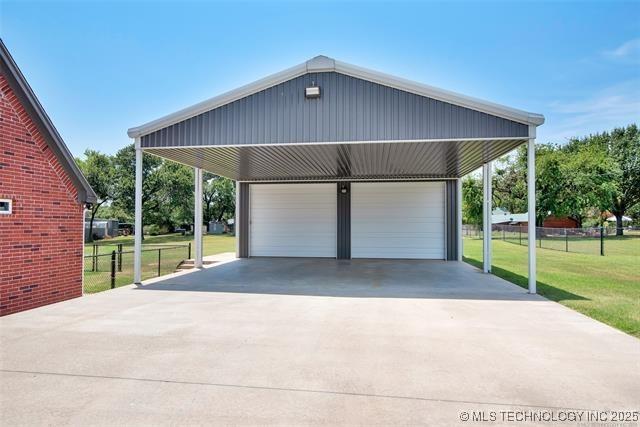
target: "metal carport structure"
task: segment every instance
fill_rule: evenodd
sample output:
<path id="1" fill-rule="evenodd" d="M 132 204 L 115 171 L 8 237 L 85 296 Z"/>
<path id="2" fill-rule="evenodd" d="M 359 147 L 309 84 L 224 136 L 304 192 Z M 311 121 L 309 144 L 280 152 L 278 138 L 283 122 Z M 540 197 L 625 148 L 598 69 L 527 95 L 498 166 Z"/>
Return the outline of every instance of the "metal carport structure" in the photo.
<path id="1" fill-rule="evenodd" d="M 462 261 L 461 177 L 483 166 L 484 199 L 484 272 L 491 271 L 491 162 L 522 144 L 528 144 L 528 189 L 529 235 L 535 235 L 535 148 L 536 127 L 544 123 L 544 116 L 480 100 L 351 65 L 323 56 L 318 56 L 304 63 L 138 127 L 129 129 L 128 135 L 136 141 L 136 230 L 142 229 L 142 151 L 195 167 L 195 224 L 202 224 L 202 170 L 207 171 L 235 180 L 237 189 L 236 218 L 239 257 L 250 257 L 250 188 L 261 183 L 336 183 L 336 258 L 351 258 L 351 185 L 355 183 L 400 182 L 442 182 L 443 259 Z M 529 291 L 535 293 L 535 239 L 529 239 Z M 141 276 L 141 235 L 135 234 L 135 282 L 139 284 Z M 202 267 L 202 229 L 195 226 L 195 266 Z"/>

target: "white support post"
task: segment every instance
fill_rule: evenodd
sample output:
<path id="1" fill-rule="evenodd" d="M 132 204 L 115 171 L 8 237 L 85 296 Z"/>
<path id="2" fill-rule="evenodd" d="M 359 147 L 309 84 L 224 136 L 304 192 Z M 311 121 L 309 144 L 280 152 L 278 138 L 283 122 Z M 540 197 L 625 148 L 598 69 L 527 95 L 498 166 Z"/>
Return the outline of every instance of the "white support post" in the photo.
<path id="1" fill-rule="evenodd" d="M 463 248 L 462 225 L 462 178 L 458 178 L 456 183 L 457 211 L 456 216 L 457 214 L 457 260 L 462 262 L 463 254 Z"/>
<path id="2" fill-rule="evenodd" d="M 528 291 L 531 295 L 536 293 L 536 228 L 536 197 L 535 174 L 535 149 L 536 125 L 530 125 L 529 130 L 529 137 L 527 149 L 527 181 L 528 203 Z"/>
<path id="3" fill-rule="evenodd" d="M 195 268 L 203 268 L 203 236 L 202 232 L 203 224 L 203 193 L 202 172 L 202 168 L 194 168 L 195 186 L 194 201 L 195 199 L 194 226 L 195 254 L 194 263 Z"/>
<path id="4" fill-rule="evenodd" d="M 486 274 L 491 272 L 491 256 L 492 252 L 491 247 L 492 217 L 492 166 L 491 162 L 488 162 L 483 165 L 483 270 Z"/>
<path id="5" fill-rule="evenodd" d="M 239 231 L 240 233 L 239 224 L 239 209 L 240 187 L 240 181 L 235 181 L 235 201 L 234 224 L 234 231 L 236 242 L 236 249 L 235 247 L 236 254 L 236 258 L 240 258 L 240 246 Z"/>
<path id="6" fill-rule="evenodd" d="M 134 234 L 134 284 L 141 284 L 142 270 L 142 235 L 143 231 L 142 216 L 143 166 L 143 152 L 140 143 L 140 138 L 135 138 L 135 211 Z"/>

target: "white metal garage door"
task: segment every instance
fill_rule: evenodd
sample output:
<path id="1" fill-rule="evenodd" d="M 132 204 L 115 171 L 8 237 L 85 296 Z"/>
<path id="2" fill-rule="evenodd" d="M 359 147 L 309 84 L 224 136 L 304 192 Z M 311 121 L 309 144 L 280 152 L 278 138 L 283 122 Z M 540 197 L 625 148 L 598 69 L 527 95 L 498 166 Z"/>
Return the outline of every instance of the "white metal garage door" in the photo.
<path id="1" fill-rule="evenodd" d="M 250 231 L 249 235 L 250 245 L 250 256 L 315 257 L 336 257 L 337 188 L 335 183 L 329 184 L 254 184 L 250 186 Z"/>
<path id="2" fill-rule="evenodd" d="M 416 259 L 445 259 L 444 188 L 444 182 L 385 182 L 383 183 L 353 183 L 351 193 L 351 232 L 352 258 L 393 258 Z"/>

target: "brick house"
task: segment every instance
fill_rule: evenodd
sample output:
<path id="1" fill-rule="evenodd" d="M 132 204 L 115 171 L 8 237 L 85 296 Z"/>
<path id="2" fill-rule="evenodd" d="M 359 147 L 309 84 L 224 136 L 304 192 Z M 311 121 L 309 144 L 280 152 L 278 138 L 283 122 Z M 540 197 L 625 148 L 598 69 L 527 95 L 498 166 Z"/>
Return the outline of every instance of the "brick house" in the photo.
<path id="1" fill-rule="evenodd" d="M 17 312 L 81 296 L 83 273 L 83 215 L 85 204 L 95 202 L 96 196 L 76 165 L 71 154 L 1 40 L 0 41 L 0 316 Z"/>

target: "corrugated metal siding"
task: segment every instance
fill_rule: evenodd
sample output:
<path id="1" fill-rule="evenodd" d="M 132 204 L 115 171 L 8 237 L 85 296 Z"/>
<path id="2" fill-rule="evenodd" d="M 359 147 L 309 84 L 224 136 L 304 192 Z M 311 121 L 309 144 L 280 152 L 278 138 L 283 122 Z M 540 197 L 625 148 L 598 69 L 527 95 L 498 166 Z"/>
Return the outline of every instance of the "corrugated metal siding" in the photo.
<path id="1" fill-rule="evenodd" d="M 454 178 L 466 175 L 489 161 L 507 153 L 526 141 L 522 139 L 489 141 L 447 141 L 353 144 L 308 144 L 235 147 L 187 147 L 166 149 L 158 148 L 146 148 L 146 152 L 195 167 L 199 167 L 215 174 L 242 181 L 296 180 L 419 179 L 432 178 Z"/>
<path id="2" fill-rule="evenodd" d="M 239 183 L 239 193 L 237 211 L 239 231 L 239 235 L 237 237 L 239 240 L 239 251 L 238 256 L 241 258 L 247 258 L 249 255 L 249 217 L 250 213 L 249 208 L 249 183 Z"/>
<path id="3" fill-rule="evenodd" d="M 351 183 L 347 182 L 337 184 L 337 259 L 351 259 Z M 346 187 L 348 193 L 344 194 L 340 190 L 344 187 Z"/>
<path id="4" fill-rule="evenodd" d="M 523 124 L 491 115 L 334 72 L 310 73 L 291 80 L 142 137 L 142 147 L 165 147 L 176 146 L 322 142 L 400 140 L 509 137 L 524 137 L 528 135 L 528 126 Z M 321 88 L 321 97 L 317 99 L 305 99 L 303 90 L 313 82 Z"/>
<path id="5" fill-rule="evenodd" d="M 457 248 L 458 242 L 457 235 L 458 231 L 457 228 L 457 185 L 456 181 L 446 181 L 445 194 L 445 203 L 446 249 L 446 260 L 457 260 Z"/>

